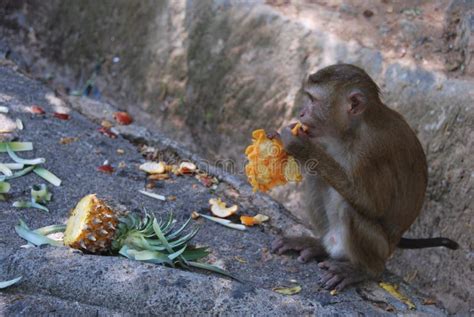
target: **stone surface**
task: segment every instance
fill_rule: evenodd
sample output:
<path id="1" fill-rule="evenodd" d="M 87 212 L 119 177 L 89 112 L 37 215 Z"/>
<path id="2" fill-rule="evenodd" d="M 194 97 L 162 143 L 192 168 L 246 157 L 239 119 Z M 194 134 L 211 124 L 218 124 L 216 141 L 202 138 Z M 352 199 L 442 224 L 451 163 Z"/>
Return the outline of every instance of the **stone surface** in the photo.
<path id="1" fill-rule="evenodd" d="M 245 315 L 252 314 L 264 316 L 312 314 L 316 315 L 353 314 L 384 315 L 409 312 L 405 305 L 381 290 L 375 282 L 367 282 L 333 297 L 317 285 L 319 270 L 315 262 L 304 265 L 297 262 L 293 256 L 275 256 L 268 252 L 269 242 L 284 228 L 292 228 L 296 232 L 298 226 L 283 207 L 266 196 L 252 194 L 249 185 L 232 180 L 236 177 L 214 169 L 221 182 L 215 191 L 205 187 L 192 176 L 174 177 L 157 185 L 153 191 L 167 196 L 176 195 L 176 200 L 158 201 L 139 195 L 137 191 L 144 188 L 146 177 L 137 167 L 144 161 L 137 148 L 137 141 L 156 147 L 164 158 L 187 159 L 192 157 L 204 168 L 205 161 L 175 142 L 134 125 L 118 128 L 122 136 L 111 139 L 99 133 L 97 123 L 115 111 L 110 105 L 81 98 L 62 99 L 41 84 L 15 72 L 12 67 L 0 66 L 0 87 L 1 105 L 9 107 L 8 119 L 22 118 L 26 129 L 15 133 L 17 140 L 34 142 L 34 152 L 21 152 L 22 157 L 46 157 L 46 167 L 60 177 L 64 183 L 59 187 L 50 187 L 54 199 L 48 204 L 49 213 L 31 209 L 18 209 L 11 207 L 11 201 L 29 198 L 29 185 L 42 182 L 36 175 L 30 174 L 11 181 L 12 189 L 7 202 L 0 202 L 0 276 L 5 279 L 23 275 L 23 281 L 0 292 L 0 312 L 5 315 L 107 315 L 232 314 Z M 213 252 L 206 261 L 220 265 L 244 281 L 238 282 L 203 271 L 187 271 L 131 261 L 121 257 L 86 255 L 61 247 L 21 248 L 25 243 L 14 231 L 14 226 L 21 218 L 32 228 L 65 222 L 69 211 L 82 196 L 92 191 L 132 211 L 145 207 L 158 216 L 172 210 L 180 222 L 186 219 L 194 209 L 207 213 L 208 198 L 218 196 L 229 202 L 238 204 L 242 213 L 254 214 L 258 212 L 271 216 L 271 222 L 261 227 L 251 228 L 243 232 L 226 228 L 203 219 L 196 221 L 201 229 L 195 240 L 198 245 L 208 245 Z M 395 276 L 387 272 L 382 279 L 399 284 L 401 288 L 417 305 L 417 314 L 434 316 L 446 314 L 443 310 L 433 305 L 422 305 L 426 298 Z M 274 286 L 302 284 L 302 293 L 292 296 L 284 296 L 271 291 Z M 107 160 L 116 168 L 112 175 L 101 173 L 95 168 Z M 47 115 L 33 115 L 28 111 L 32 105 L 38 105 L 46 109 Z M 59 110 L 70 114 L 71 118 L 67 121 L 55 119 L 51 112 Z M 69 144 L 60 144 L 61 137 L 78 137 L 77 141 Z M 120 148 L 126 153 L 120 155 L 115 151 Z M 2 162 L 7 154 L 2 154 Z"/>
<path id="2" fill-rule="evenodd" d="M 412 237 L 447 236 L 458 241 L 462 248 L 456 252 L 440 249 L 397 252 L 388 266 L 448 306 L 451 312 L 467 313 L 473 306 L 472 246 L 473 204 L 473 161 L 467 158 L 472 157 L 474 134 L 474 94 L 472 78 L 454 79 L 432 70 L 434 66 L 419 60 L 394 57 L 393 53 L 364 39 L 341 39 L 332 30 L 347 7 L 338 12 L 296 4 L 294 14 L 283 5 L 268 5 L 258 1 L 252 5 L 239 1 L 181 1 L 112 2 L 80 1 L 72 3 L 57 1 L 24 5 L 8 0 L 11 9 L 2 21 L 4 38 L 10 43 L 3 50 L 23 68 L 54 83 L 58 90 L 81 88 L 92 74 L 96 74 L 93 96 L 129 110 L 139 122 L 185 143 L 192 151 L 215 163 L 232 162 L 234 174 L 241 174 L 244 158 L 243 151 L 249 140 L 251 131 L 257 128 L 274 129 L 291 121 L 295 113 L 299 86 L 307 75 L 321 67 L 338 62 L 353 63 L 362 67 L 380 84 L 387 104 L 402 113 L 417 133 L 425 149 L 430 169 L 429 187 L 423 213 L 406 235 Z M 472 41 L 469 10 L 460 10 L 462 23 L 453 27 L 463 34 L 456 39 L 454 51 L 469 57 Z M 298 192 L 285 187 L 272 194 L 298 217 L 303 217 L 298 204 Z M 418 11 L 409 7 L 402 16 L 411 39 L 415 39 L 422 23 L 413 20 Z M 473 1 L 452 1 L 451 9 L 468 7 Z M 459 60 L 455 53 L 456 68 L 463 64 L 472 68 L 470 58 Z M 335 1 L 330 4 L 336 6 L 345 1 Z M 243 182 L 237 177 L 231 177 L 236 183 Z M 98 72 L 97 61 L 103 61 Z"/>

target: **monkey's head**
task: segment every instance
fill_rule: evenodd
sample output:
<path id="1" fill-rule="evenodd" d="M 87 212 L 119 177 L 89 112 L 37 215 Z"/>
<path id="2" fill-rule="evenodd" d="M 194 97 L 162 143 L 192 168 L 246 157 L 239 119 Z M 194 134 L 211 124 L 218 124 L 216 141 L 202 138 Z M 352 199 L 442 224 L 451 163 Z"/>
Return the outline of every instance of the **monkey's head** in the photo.
<path id="1" fill-rule="evenodd" d="M 368 112 L 374 111 L 381 103 L 379 95 L 380 91 L 377 85 L 364 70 L 353 65 L 347 64 L 336 64 L 322 69 L 315 73 L 309 76 L 303 87 L 303 100 L 300 112 L 300 121 L 314 131 L 311 136 L 319 136 L 345 133 L 351 130 L 357 129 L 363 121 Z"/>

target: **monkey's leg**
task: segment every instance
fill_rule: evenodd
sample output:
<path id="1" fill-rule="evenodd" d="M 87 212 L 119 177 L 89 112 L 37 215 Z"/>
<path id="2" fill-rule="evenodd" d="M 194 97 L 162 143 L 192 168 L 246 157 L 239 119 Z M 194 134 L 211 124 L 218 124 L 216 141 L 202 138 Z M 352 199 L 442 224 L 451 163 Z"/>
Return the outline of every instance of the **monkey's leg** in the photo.
<path id="1" fill-rule="evenodd" d="M 272 252 L 276 253 L 280 255 L 288 251 L 295 251 L 299 252 L 299 257 L 296 259 L 300 262 L 305 263 L 312 259 L 321 260 L 328 256 L 326 251 L 320 240 L 318 239 L 307 236 L 303 236 L 301 237 L 281 237 L 275 240 L 272 244 Z"/>
<path id="2" fill-rule="evenodd" d="M 348 221 L 339 223 L 343 230 L 337 231 L 330 230 L 325 238 L 328 243 L 327 247 L 332 259 L 319 263 L 319 267 L 324 270 L 320 280 L 322 286 L 327 289 L 335 289 L 339 291 L 350 285 L 369 279 L 377 277 L 383 272 L 386 260 L 390 254 L 390 250 L 386 235 L 383 229 L 378 223 L 367 218 L 359 214 L 350 207 L 346 209 L 345 216 L 349 217 Z M 333 240 L 335 245 L 330 245 Z M 342 235 L 340 232 L 346 232 Z"/>

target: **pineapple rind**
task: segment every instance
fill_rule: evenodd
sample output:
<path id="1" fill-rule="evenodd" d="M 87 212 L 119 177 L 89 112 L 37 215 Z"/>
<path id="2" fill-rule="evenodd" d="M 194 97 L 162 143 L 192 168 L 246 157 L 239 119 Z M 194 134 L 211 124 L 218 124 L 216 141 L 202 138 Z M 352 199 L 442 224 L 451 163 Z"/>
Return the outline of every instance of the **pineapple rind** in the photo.
<path id="1" fill-rule="evenodd" d="M 86 252 L 95 253 L 106 253 L 111 251 L 111 247 L 115 234 L 118 223 L 118 219 L 114 212 L 101 200 L 97 198 L 95 194 L 91 194 L 82 198 L 72 212 L 68 220 L 64 238 L 64 244 L 76 249 L 82 250 Z"/>

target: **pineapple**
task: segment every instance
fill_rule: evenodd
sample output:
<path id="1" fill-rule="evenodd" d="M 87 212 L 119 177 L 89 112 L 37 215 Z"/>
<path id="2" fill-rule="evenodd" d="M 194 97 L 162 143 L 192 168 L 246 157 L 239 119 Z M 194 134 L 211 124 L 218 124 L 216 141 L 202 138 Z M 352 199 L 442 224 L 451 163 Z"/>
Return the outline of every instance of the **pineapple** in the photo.
<path id="1" fill-rule="evenodd" d="M 131 259 L 174 266 L 177 263 L 185 266 L 190 263 L 189 261 L 201 258 L 208 254 L 206 248 L 190 248 L 187 244 L 198 232 L 197 227 L 184 235 L 183 233 L 190 223 L 191 217 L 177 230 L 173 231 L 176 221 L 171 213 L 166 221 L 158 221 L 154 216 L 147 214 L 142 218 L 136 214 L 128 214 L 119 217 L 111 208 L 93 193 L 82 198 L 72 212 L 67 222 L 63 240 L 65 245 L 88 253 L 99 254 L 120 254 Z"/>
<path id="2" fill-rule="evenodd" d="M 198 227 L 185 232 L 191 222 L 191 217 L 180 227 L 175 230 L 176 221 L 171 212 L 166 220 L 160 222 L 152 215 L 145 212 L 145 216 L 141 217 L 137 214 L 131 213 L 119 216 L 108 206 L 93 193 L 82 198 L 71 213 L 66 225 L 52 225 L 32 230 L 20 218 L 20 223 L 14 228 L 18 235 L 33 245 L 39 246 L 44 245 L 60 246 L 65 245 L 94 254 L 100 254 L 121 255 L 133 260 L 166 265 L 174 267 L 177 265 L 184 268 L 192 267 L 212 271 L 238 280 L 239 279 L 223 269 L 211 264 L 196 262 L 210 254 L 206 247 L 192 247 L 187 244 L 198 233 Z M 64 231 L 64 236 L 62 241 L 51 239 L 48 235 Z"/>
<path id="3" fill-rule="evenodd" d="M 64 244 L 73 248 L 92 253 L 105 253 L 111 250 L 112 241 L 114 237 L 118 223 L 117 215 L 101 200 L 97 198 L 95 194 L 91 194 L 82 198 L 73 210 L 68 220 L 64 236 Z"/>

